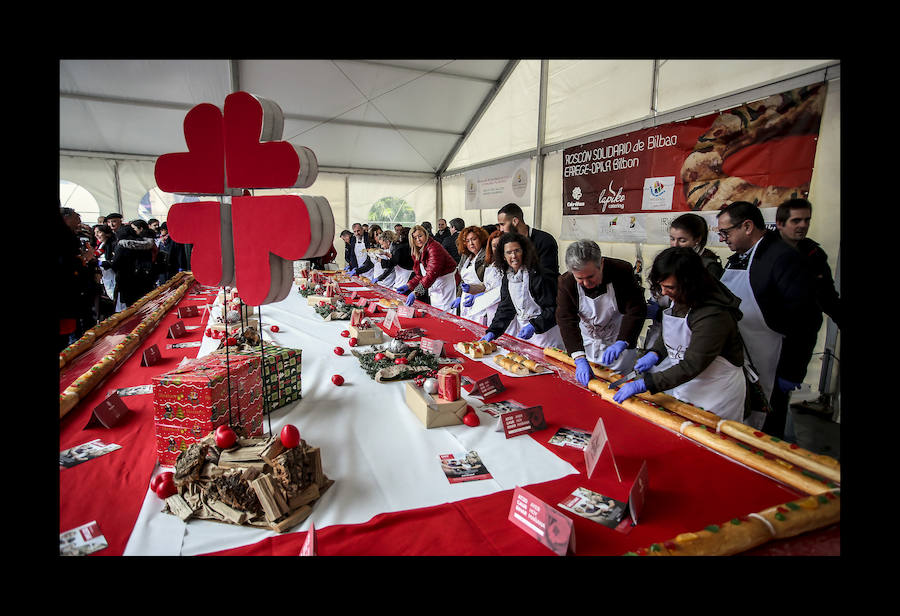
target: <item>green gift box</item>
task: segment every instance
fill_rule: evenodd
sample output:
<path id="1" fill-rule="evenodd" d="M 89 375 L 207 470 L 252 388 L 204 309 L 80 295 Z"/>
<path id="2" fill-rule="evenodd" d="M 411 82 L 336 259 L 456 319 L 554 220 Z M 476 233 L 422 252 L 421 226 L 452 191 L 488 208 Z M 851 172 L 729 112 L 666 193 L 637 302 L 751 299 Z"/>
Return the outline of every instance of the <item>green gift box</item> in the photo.
<path id="1" fill-rule="evenodd" d="M 301 350 L 288 348 L 266 343 L 262 351 L 257 347 L 246 347 L 242 350 L 229 349 L 228 353 L 234 355 L 250 355 L 262 359 L 261 366 L 264 400 L 264 404 L 269 411 L 275 410 L 302 398 L 301 391 Z M 225 348 L 216 351 L 216 353 L 225 354 Z"/>

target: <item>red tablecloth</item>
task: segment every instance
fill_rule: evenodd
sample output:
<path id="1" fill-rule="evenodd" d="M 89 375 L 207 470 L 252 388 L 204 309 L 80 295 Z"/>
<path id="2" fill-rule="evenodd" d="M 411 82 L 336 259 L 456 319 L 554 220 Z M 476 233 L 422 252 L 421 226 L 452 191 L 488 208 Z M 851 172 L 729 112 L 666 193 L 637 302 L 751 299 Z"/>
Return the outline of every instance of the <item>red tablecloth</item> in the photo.
<path id="1" fill-rule="evenodd" d="M 580 486 L 623 501 L 644 460 L 648 465 L 649 485 L 645 509 L 638 524 L 625 534 L 564 511 L 574 522 L 578 555 L 617 555 L 694 530 L 800 497 L 800 493 L 679 435 L 635 416 L 566 379 L 550 376 L 502 380 L 508 390 L 498 397 L 543 406 L 548 428 L 521 438 L 532 438 L 574 466 L 581 473 L 524 488 L 553 507 Z M 122 449 L 60 472 L 60 532 L 96 519 L 110 546 L 97 555 L 121 555 L 145 497 L 156 459 L 151 395 L 124 398 L 133 413 L 114 428 L 83 430 L 93 409 L 111 389 L 149 383 L 152 376 L 174 368 L 183 356 L 194 357 L 197 349 L 167 350 L 165 337 L 168 327 L 177 320 L 174 308 L 132 357 L 61 421 L 60 448 L 65 449 L 97 438 L 122 445 Z M 365 524 L 335 525 L 317 530 L 319 555 L 549 555 L 553 554 L 507 520 L 513 490 L 436 506 L 377 515 Z M 586 478 L 583 451 L 546 443 L 561 426 L 591 430 L 602 416 L 611 444 L 605 449 L 592 478 Z M 840 554 L 838 525 L 795 539 L 757 548 L 753 554 Z M 215 553 L 233 555 L 297 555 L 307 534 L 299 532 L 280 535 L 240 548 Z M 428 336 L 451 342 L 474 339 L 471 330 L 427 314 L 424 318 L 401 319 L 401 327 L 425 327 Z M 139 367 L 141 351 L 156 342 L 163 352 L 164 361 L 149 368 Z M 489 366 L 467 364 L 466 374 L 475 378 L 494 372 Z M 200 340 L 202 327 L 177 341 Z M 187 295 L 179 305 L 203 304 Z M 204 318 L 184 319 L 187 325 L 200 324 Z M 620 483 L 614 471 L 612 453 L 621 479 Z M 456 355 L 447 343 L 448 355 Z"/>

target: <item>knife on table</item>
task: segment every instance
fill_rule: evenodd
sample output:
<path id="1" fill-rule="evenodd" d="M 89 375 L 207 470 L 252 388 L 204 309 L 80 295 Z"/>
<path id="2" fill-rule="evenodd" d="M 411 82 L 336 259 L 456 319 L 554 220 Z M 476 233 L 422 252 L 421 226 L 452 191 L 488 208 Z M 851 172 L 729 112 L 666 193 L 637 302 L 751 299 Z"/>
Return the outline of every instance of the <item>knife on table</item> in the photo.
<path id="1" fill-rule="evenodd" d="M 639 373 L 637 370 L 633 370 L 622 378 L 616 381 L 609 384 L 608 387 L 610 389 L 616 389 L 625 383 L 637 377 Z"/>

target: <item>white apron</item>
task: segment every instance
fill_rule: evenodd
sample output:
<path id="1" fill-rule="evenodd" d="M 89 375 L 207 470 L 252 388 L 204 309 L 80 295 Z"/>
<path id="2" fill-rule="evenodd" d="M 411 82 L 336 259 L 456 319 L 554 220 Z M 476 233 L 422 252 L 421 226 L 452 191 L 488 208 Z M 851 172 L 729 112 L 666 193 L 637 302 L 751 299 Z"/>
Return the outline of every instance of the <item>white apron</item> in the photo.
<path id="1" fill-rule="evenodd" d="M 500 288 L 502 281 L 502 274 L 498 268 L 492 263 L 485 268 L 483 285 L 484 284 L 486 290 L 479 296 L 475 300 L 470 310 L 470 319 L 479 322 L 487 327 L 491 324 L 498 308 L 500 299 Z M 505 333 L 509 333 L 514 336 L 517 326 L 514 319 L 510 324 Z"/>
<path id="2" fill-rule="evenodd" d="M 582 285 L 576 283 L 579 299 L 580 328 L 585 351 L 588 360 L 600 364 L 603 352 L 607 347 L 617 341 L 623 314 L 619 312 L 614 292 L 611 284 L 607 284 L 605 293 L 593 299 L 586 296 Z M 636 349 L 625 349 L 609 367 L 623 374 L 629 372 L 633 367 L 636 360 Z"/>
<path id="3" fill-rule="evenodd" d="M 406 285 L 412 276 L 412 270 L 406 269 L 399 266 L 395 266 L 394 269 L 393 281 L 389 285 L 385 282 L 385 286 L 390 286 L 395 290 L 402 286 Z"/>
<path id="4" fill-rule="evenodd" d="M 746 392 L 746 383 L 742 366 L 735 366 L 721 356 L 717 356 L 709 366 L 693 379 L 671 389 L 667 393 L 678 399 L 713 413 L 724 419 L 742 422 Z M 687 322 L 687 317 L 673 317 L 671 307 L 663 311 L 662 335 L 671 365 L 677 365 L 683 359 L 685 351 L 690 343 L 692 334 Z"/>
<path id="5" fill-rule="evenodd" d="M 111 269 L 101 269 L 102 273 L 102 283 L 106 291 L 107 295 L 110 299 L 115 299 L 115 272 Z M 106 254 L 100 256 L 100 262 L 108 261 Z"/>
<path id="6" fill-rule="evenodd" d="M 432 306 L 441 310 L 448 311 L 451 309 L 451 305 L 456 296 L 455 270 L 434 280 L 430 288 L 428 287 L 429 299 Z M 420 271 L 422 276 L 426 276 L 426 269 L 424 264 L 420 263 Z"/>
<path id="7" fill-rule="evenodd" d="M 759 378 L 759 383 L 768 399 L 770 399 L 775 385 L 776 372 L 784 336 L 770 329 L 766 324 L 753 292 L 750 281 L 750 271 L 759 241 L 752 249 L 746 270 L 725 269 L 720 280 L 735 295 L 741 299 L 740 309 L 743 316 L 738 322 L 739 330 Z M 765 413 L 754 411 L 745 423 L 760 429 L 765 419 Z"/>
<path id="8" fill-rule="evenodd" d="M 357 240 L 354 245 L 354 250 L 356 258 L 357 265 L 357 269 L 361 268 L 365 262 L 367 256 L 365 244 L 363 240 Z"/>
<path id="9" fill-rule="evenodd" d="M 460 271 L 462 282 L 470 285 L 475 284 L 482 284 L 482 280 L 478 278 L 475 266 L 476 256 L 471 256 L 465 261 L 463 266 Z M 477 320 L 478 314 L 476 306 L 473 301 L 473 307 L 465 307 L 465 301 L 473 294 L 464 292 L 460 295 L 460 316 L 464 318 L 478 322 Z"/>
<path id="10" fill-rule="evenodd" d="M 516 279 L 511 270 L 508 274 L 508 285 L 510 297 L 516 310 L 516 317 L 512 322 L 517 323 L 516 336 L 518 338 L 518 332 L 533 318 L 541 314 L 541 309 L 531 295 L 529 288 L 529 273 L 527 269 L 523 269 L 521 279 Z M 554 325 L 551 329 L 543 333 L 536 333 L 526 341 L 540 347 L 553 347 L 563 349 L 565 348 L 558 325 Z"/>

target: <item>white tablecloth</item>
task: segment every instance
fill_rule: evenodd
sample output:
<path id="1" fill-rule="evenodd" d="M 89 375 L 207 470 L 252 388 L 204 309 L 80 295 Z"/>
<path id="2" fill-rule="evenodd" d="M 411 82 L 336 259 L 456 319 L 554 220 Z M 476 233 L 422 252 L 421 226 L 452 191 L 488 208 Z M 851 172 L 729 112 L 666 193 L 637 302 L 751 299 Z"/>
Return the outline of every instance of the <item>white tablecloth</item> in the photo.
<path id="1" fill-rule="evenodd" d="M 461 425 L 427 430 L 405 404 L 404 382 L 377 384 L 360 367 L 340 332 L 348 327 L 348 321 L 325 322 L 294 288 L 286 300 L 261 307 L 264 336 L 276 344 L 302 350 L 302 399 L 271 413 L 272 432 L 278 434 L 284 424 L 295 424 L 306 442 L 321 449 L 324 473 L 335 482 L 314 505 L 312 515 L 289 532 L 306 531 L 313 522 L 318 530 L 331 525 L 364 523 L 377 514 L 437 505 L 564 477 L 578 471 L 529 436 L 506 439 L 503 432 L 495 431 L 496 420 L 480 412 L 481 426 L 473 427 Z M 149 490 L 124 555 L 195 555 L 257 543 L 276 532 L 192 519 L 186 523 L 162 510 L 165 504 Z M 439 455 L 477 450 L 493 479 L 450 484 L 439 465 Z M 199 357 L 215 350 L 219 341 L 204 337 Z M 341 374 L 346 382 L 339 387 L 330 382 L 332 374 Z M 343 346 L 346 354 L 340 357 L 333 352 L 334 346 Z M 281 331 L 273 334 L 265 330 L 276 323 Z M 474 408 L 480 404 L 477 398 L 467 398 Z"/>

